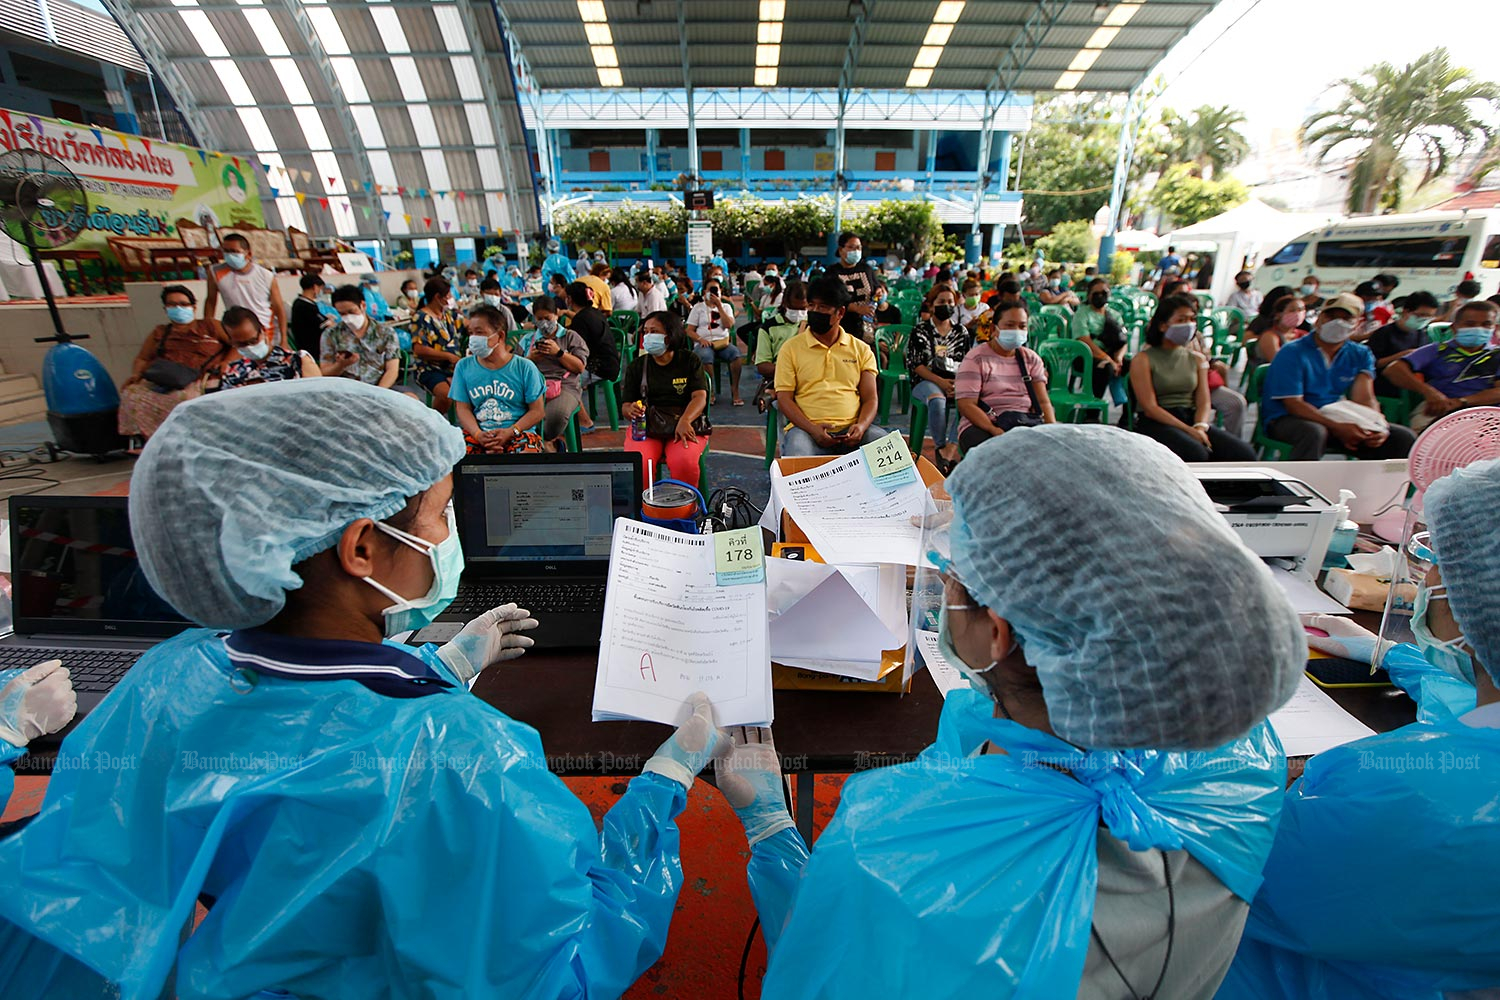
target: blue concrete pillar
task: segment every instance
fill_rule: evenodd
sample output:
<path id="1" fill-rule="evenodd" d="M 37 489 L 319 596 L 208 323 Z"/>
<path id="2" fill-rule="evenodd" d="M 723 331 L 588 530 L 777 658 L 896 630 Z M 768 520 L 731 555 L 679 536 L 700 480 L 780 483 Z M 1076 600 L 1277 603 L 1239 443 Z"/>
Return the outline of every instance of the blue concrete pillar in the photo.
<path id="1" fill-rule="evenodd" d="M 743 188 L 748 189 L 751 166 L 751 133 L 749 128 L 741 128 L 739 132 L 740 144 L 740 162 L 741 184 Z"/>
<path id="2" fill-rule="evenodd" d="M 648 185 L 657 183 L 657 160 L 659 133 L 656 129 L 649 128 L 645 130 L 646 168 Z"/>

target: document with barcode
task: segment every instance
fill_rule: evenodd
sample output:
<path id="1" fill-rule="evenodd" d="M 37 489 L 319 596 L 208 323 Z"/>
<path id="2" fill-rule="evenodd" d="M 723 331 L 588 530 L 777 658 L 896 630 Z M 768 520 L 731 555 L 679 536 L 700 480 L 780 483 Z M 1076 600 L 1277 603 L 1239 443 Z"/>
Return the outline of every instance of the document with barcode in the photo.
<path id="1" fill-rule="evenodd" d="M 712 699 L 718 726 L 769 725 L 773 717 L 765 580 L 719 585 L 711 535 L 690 535 L 621 517 L 614 526 L 592 717 L 594 721 L 633 719 L 676 725 L 686 720 L 686 698 L 700 690 Z"/>
<path id="2" fill-rule="evenodd" d="M 874 482 L 861 451 L 855 451 L 835 461 L 787 476 L 773 469 L 772 488 L 779 501 L 827 563 L 875 563 L 918 564 L 922 520 L 927 502 L 927 488 L 919 479 L 892 489 L 883 489 Z"/>

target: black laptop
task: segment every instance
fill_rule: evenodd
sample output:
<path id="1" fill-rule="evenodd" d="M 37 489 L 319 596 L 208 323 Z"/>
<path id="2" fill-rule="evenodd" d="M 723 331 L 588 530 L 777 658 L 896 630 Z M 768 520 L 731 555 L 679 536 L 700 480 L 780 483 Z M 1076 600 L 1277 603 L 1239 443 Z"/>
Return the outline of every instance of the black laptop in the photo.
<path id="1" fill-rule="evenodd" d="M 454 471 L 454 507 L 466 565 L 457 598 L 436 624 L 415 634 L 413 641 L 447 641 L 461 624 L 498 605 L 512 601 L 532 612 L 540 626 L 530 634 L 539 649 L 596 648 L 601 631 L 612 534 L 617 518 L 639 519 L 643 475 L 641 455 L 624 452 L 591 451 L 581 453 L 467 457 Z"/>
<path id="2" fill-rule="evenodd" d="M 0 639 L 0 670 L 27 666 L 59 658 L 69 670 L 77 698 L 80 718 L 98 704 L 148 648 L 192 626 L 152 589 L 141 570 L 133 546 L 125 497 L 22 496 L 9 499 L 13 631 Z"/>

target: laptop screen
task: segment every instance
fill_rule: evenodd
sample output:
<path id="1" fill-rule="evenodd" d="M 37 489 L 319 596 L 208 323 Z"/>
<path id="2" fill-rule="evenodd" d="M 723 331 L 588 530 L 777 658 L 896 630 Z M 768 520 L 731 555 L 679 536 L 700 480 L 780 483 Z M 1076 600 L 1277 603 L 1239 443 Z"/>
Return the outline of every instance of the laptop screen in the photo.
<path id="1" fill-rule="evenodd" d="M 192 625 L 153 591 L 136 560 L 125 497 L 15 497 L 10 500 L 13 607 L 17 633 L 47 632 L 86 635 L 170 636 Z"/>
<path id="2" fill-rule="evenodd" d="M 575 456 L 541 456 L 544 461 L 499 460 L 461 463 L 455 475 L 455 507 L 466 565 L 484 572 L 505 572 L 509 565 L 531 572 L 602 573 L 608 562 L 615 519 L 639 517 L 640 457 L 623 453 L 602 453 L 581 461 Z"/>

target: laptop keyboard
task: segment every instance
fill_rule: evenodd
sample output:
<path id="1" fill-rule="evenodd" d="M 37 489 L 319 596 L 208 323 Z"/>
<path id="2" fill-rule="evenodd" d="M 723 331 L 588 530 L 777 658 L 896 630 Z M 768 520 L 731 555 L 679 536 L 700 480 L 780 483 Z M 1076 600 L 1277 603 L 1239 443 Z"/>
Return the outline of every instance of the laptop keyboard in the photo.
<path id="1" fill-rule="evenodd" d="M 463 584 L 449 613 L 474 617 L 502 604 L 512 602 L 534 613 L 599 612 L 604 607 L 605 585 L 602 581 L 591 583 L 559 583 L 555 584 L 519 583 Z"/>
<path id="2" fill-rule="evenodd" d="M 112 689 L 143 653 L 137 651 L 33 647 L 0 645 L 0 670 L 26 668 L 54 659 L 61 660 L 68 670 L 75 691 L 106 692 Z"/>

